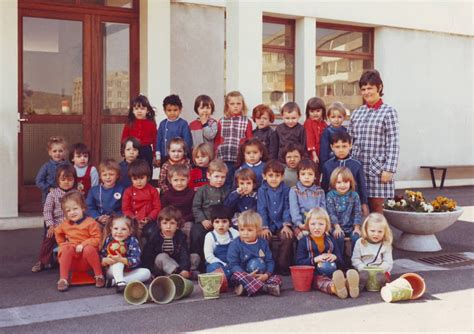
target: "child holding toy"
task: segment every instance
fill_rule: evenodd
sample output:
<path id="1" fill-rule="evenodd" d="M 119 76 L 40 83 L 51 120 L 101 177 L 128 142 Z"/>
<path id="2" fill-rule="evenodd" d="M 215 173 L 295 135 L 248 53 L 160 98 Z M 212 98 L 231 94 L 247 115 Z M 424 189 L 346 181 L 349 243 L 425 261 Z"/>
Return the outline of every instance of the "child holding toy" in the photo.
<path id="1" fill-rule="evenodd" d="M 60 202 L 65 215 L 65 219 L 54 231 L 56 240 L 59 246 L 58 258 L 60 270 L 60 278 L 57 284 L 58 291 L 66 291 L 69 287 L 69 276 L 72 271 L 85 271 L 91 268 L 93 269 L 96 287 L 100 288 L 105 285 L 105 281 L 102 270 L 99 254 L 99 245 L 101 238 L 101 231 L 96 221 L 90 217 L 85 215 L 86 207 L 85 201 L 81 193 L 77 190 L 73 190 L 64 195 Z"/>
<path id="2" fill-rule="evenodd" d="M 44 231 L 43 238 L 40 249 L 39 259 L 37 263 L 32 267 L 31 271 L 35 273 L 52 267 L 52 259 L 53 251 L 57 244 L 54 235 L 54 229 L 64 220 L 64 214 L 60 202 L 62 197 L 74 187 L 75 174 L 75 170 L 70 164 L 65 164 L 57 166 L 56 177 L 56 183 L 58 186 L 50 191 L 47 195 L 43 211 L 44 223 Z"/>
<path id="3" fill-rule="evenodd" d="M 393 239 L 392 232 L 385 217 L 378 213 L 371 213 L 365 220 L 362 225 L 362 235 L 355 245 L 352 256 L 352 266 L 359 271 L 360 281 L 359 286 L 361 290 L 366 286 L 368 279 L 368 272 L 364 269 L 368 267 L 377 267 L 383 269 L 376 274 L 376 280 L 380 286 L 384 286 L 386 282 L 390 280 L 390 272 L 393 266 L 392 249 L 392 243 Z"/>
<path id="4" fill-rule="evenodd" d="M 304 265 L 315 266 L 315 270 L 312 285 L 314 289 L 329 294 L 337 295 L 341 299 L 347 298 L 348 294 L 346 284 L 346 280 L 342 271 L 337 269 L 343 266 L 342 254 L 335 241 L 329 232 L 331 227 L 329 216 L 324 208 L 313 208 L 307 215 L 305 225 L 310 234 L 304 237 L 298 241 L 296 260 L 296 265 Z M 347 271 L 347 280 L 350 296 L 355 299 L 359 293 L 359 277 L 356 270 L 351 269 Z"/>
<path id="5" fill-rule="evenodd" d="M 252 210 L 249 210 L 242 213 L 238 219 L 238 224 L 240 237 L 231 242 L 228 250 L 227 257 L 229 265 L 232 275 L 231 282 L 236 286 L 235 293 L 240 296 L 245 293 L 249 296 L 253 296 L 259 292 L 267 293 L 276 296 L 280 296 L 280 287 L 282 283 L 281 277 L 273 274 L 275 266 L 272 256 L 272 253 L 265 239 L 258 237 L 262 229 L 262 220 L 259 214 Z"/>
<path id="6" fill-rule="evenodd" d="M 115 286 L 117 294 L 123 292 L 127 284 L 132 281 L 137 280 L 145 283 L 150 278 L 151 274 L 149 270 L 145 268 L 140 268 L 141 260 L 141 251 L 138 240 L 133 234 L 132 221 L 127 217 L 121 215 L 110 220 L 105 227 L 104 232 L 104 239 L 101 252 L 102 264 L 106 268 L 107 286 Z"/>

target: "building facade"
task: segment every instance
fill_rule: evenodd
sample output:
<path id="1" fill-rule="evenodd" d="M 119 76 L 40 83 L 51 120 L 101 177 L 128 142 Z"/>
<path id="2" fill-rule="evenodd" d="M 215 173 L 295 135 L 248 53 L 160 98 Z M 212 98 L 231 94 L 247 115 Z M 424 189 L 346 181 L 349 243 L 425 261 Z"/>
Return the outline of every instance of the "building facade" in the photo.
<path id="1" fill-rule="evenodd" d="M 93 164 L 107 157 L 119 158 L 119 138 L 128 110 L 128 100 L 138 93 L 146 94 L 157 109 L 157 121 L 163 120 L 161 101 L 170 93 L 179 94 L 184 103 L 183 117 L 189 121 L 194 118 L 193 99 L 200 94 L 210 95 L 216 103 L 216 119 L 222 116 L 225 91 L 238 90 L 242 92 L 250 109 L 260 103 L 268 103 L 276 112 L 283 103 L 294 100 L 304 109 L 306 101 L 313 96 L 322 97 L 326 102 L 343 101 L 350 111 L 361 103 L 357 80 L 365 69 L 377 68 L 384 79 L 384 100 L 399 112 L 401 152 L 396 180 L 397 187 L 429 187 L 431 183 L 428 172 L 418 166 L 429 164 L 474 164 L 473 117 L 473 61 L 474 39 L 471 2 L 387 2 L 369 1 L 351 2 L 307 1 L 73 0 L 5 0 L 0 3 L 1 131 L 0 151 L 4 160 L 1 167 L 0 217 L 17 217 L 19 212 L 37 210 L 38 193 L 33 184 L 37 169 L 47 159 L 46 140 L 52 135 L 64 135 L 69 143 L 82 141 L 91 147 Z M 474 184 L 472 169 L 450 170 L 446 185 Z"/>

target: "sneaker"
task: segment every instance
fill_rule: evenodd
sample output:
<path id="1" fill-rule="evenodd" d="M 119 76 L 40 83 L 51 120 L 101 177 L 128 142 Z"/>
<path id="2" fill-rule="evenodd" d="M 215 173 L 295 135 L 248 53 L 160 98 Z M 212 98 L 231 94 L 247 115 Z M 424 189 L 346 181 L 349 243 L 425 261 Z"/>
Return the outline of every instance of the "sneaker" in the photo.
<path id="1" fill-rule="evenodd" d="M 264 287 L 267 293 L 273 296 L 280 296 L 280 285 L 279 285 L 267 284 L 269 285 L 265 285 Z"/>
<path id="2" fill-rule="evenodd" d="M 44 266 L 39 260 L 31 269 L 32 272 L 35 273 L 40 272 L 44 270 Z"/>
<path id="3" fill-rule="evenodd" d="M 57 284 L 57 287 L 58 291 L 63 292 L 68 290 L 69 284 L 67 280 L 65 279 L 60 279 Z"/>
<path id="4" fill-rule="evenodd" d="M 343 299 L 347 298 L 348 294 L 348 292 L 346 286 L 345 278 L 343 272 L 340 270 L 338 270 L 333 273 L 332 279 L 334 284 L 335 292 L 335 293 L 339 298 Z"/>
<path id="5" fill-rule="evenodd" d="M 105 286 L 105 281 L 104 276 L 100 275 L 98 276 L 93 277 L 95 278 L 95 287 L 97 288 L 101 288 Z"/>
<path id="6" fill-rule="evenodd" d="M 357 298 L 359 295 L 359 275 L 357 271 L 353 269 L 349 269 L 346 273 L 348 289 L 349 289 L 349 295 L 353 298 Z"/>
<path id="7" fill-rule="evenodd" d="M 121 281 L 119 282 L 117 282 L 116 287 L 116 292 L 119 293 L 123 293 L 123 292 L 125 289 L 127 284 L 125 283 L 127 282 Z"/>
<path id="8" fill-rule="evenodd" d="M 245 290 L 244 289 L 243 285 L 241 284 L 240 284 L 235 287 L 234 291 L 237 296 L 241 296 L 243 295 Z"/>

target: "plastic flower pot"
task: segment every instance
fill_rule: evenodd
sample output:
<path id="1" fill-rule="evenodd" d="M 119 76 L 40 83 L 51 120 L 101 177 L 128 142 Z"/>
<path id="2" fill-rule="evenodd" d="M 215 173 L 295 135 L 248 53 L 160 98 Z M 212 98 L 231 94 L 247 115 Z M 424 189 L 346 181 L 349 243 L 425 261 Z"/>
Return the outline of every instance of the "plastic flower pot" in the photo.
<path id="1" fill-rule="evenodd" d="M 417 299 L 419 298 L 423 295 L 426 290 L 426 286 L 423 278 L 419 275 L 415 273 L 406 273 L 400 276 L 405 279 L 410 283 L 411 287 L 413 290 L 413 294 L 411 298 L 412 299 Z"/>
<path id="2" fill-rule="evenodd" d="M 168 277 L 164 276 L 156 277 L 152 282 L 149 287 L 149 293 L 151 298 L 155 303 L 160 304 L 166 304 L 171 302 L 174 298 L 176 293 L 176 289 L 175 285 L 172 280 Z"/>
<path id="3" fill-rule="evenodd" d="M 294 291 L 305 292 L 310 291 L 311 289 L 313 278 L 315 268 L 312 266 L 300 265 L 295 266 L 290 266 L 291 276 L 293 284 Z"/>

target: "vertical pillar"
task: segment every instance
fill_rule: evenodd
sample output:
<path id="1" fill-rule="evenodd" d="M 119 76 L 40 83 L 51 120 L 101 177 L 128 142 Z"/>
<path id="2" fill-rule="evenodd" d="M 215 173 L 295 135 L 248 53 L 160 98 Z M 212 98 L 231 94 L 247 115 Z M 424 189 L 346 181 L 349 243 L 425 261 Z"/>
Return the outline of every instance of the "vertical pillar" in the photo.
<path id="1" fill-rule="evenodd" d="M 308 99 L 316 95 L 316 29 L 316 19 L 308 17 L 304 17 L 296 20 L 295 63 L 295 100 L 303 111 L 304 110 Z"/>
<path id="2" fill-rule="evenodd" d="M 0 218 L 13 217 L 18 217 L 18 172 L 19 168 L 18 151 L 18 135 L 17 131 L 18 119 L 18 22 L 18 5 L 17 0 L 2 0 L 0 4 L 0 99 L 0 154 L 2 157 L 2 162 L 0 165 L 0 190 Z"/>
<path id="3" fill-rule="evenodd" d="M 158 1 L 152 0 L 142 0 L 140 3 L 140 91 L 147 95 L 153 105 L 157 107 L 157 111 L 162 111 L 161 103 L 164 97 L 170 94 L 171 90 L 171 43 L 170 4 L 170 0 L 162 0 Z M 165 117 L 163 112 L 157 112 L 156 122 L 160 122 Z"/>
<path id="4" fill-rule="evenodd" d="M 260 2 L 227 1 L 226 24 L 226 91 L 238 90 L 244 95 L 247 105 L 251 107 L 262 102 L 262 12 Z"/>

